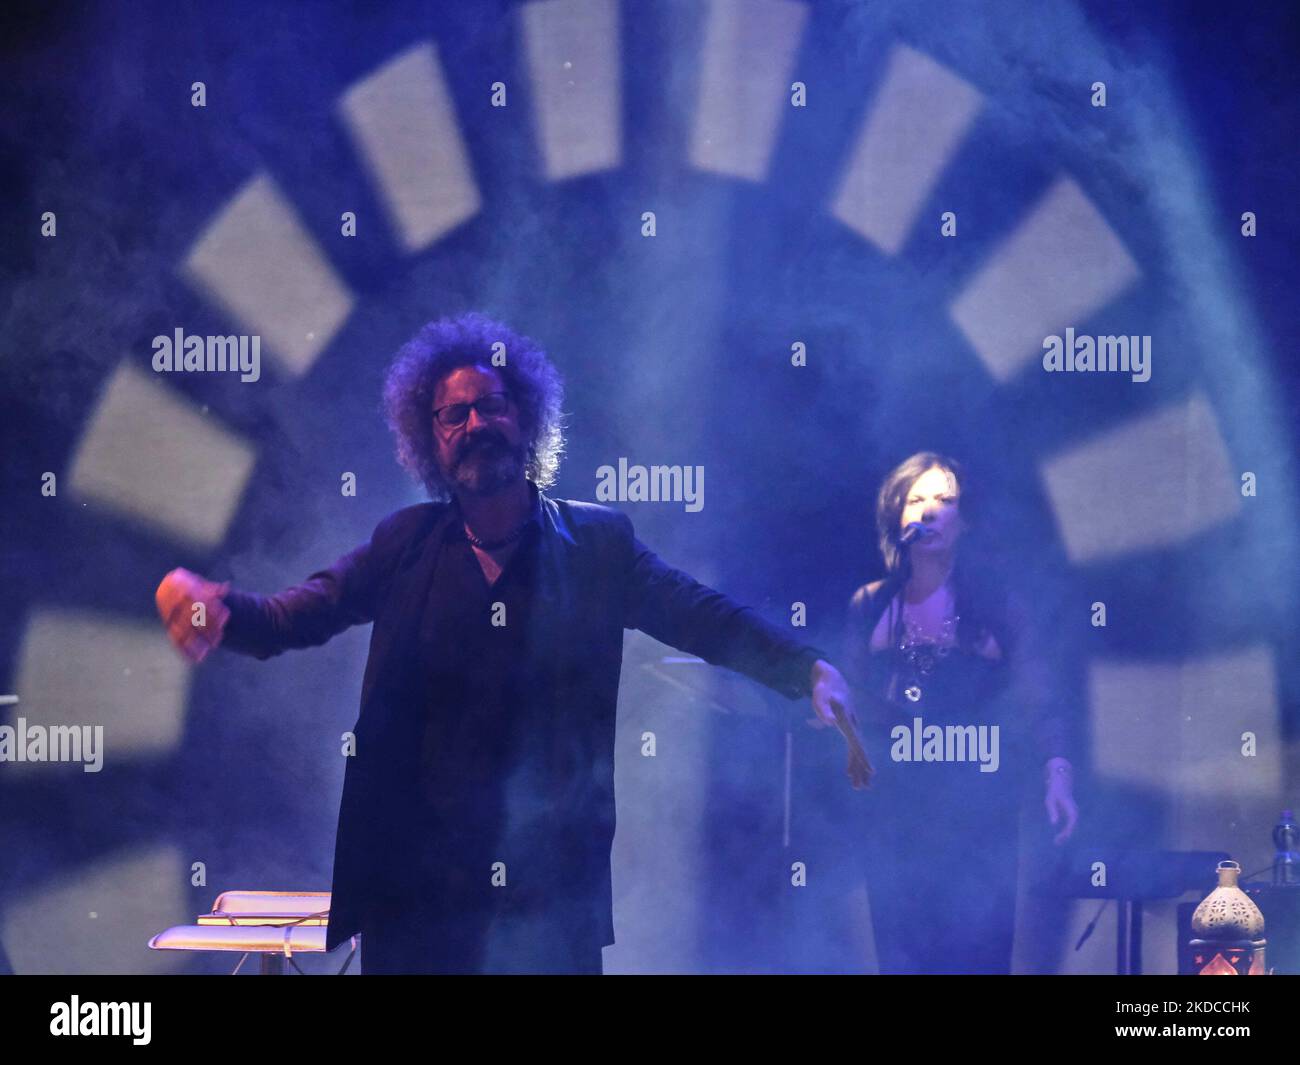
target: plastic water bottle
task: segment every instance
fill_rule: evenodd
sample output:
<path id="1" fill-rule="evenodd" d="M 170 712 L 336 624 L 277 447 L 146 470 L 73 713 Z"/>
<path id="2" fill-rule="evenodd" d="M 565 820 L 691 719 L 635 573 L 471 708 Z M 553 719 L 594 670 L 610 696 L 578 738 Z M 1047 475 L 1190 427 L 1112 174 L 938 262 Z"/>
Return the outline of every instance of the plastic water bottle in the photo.
<path id="1" fill-rule="evenodd" d="M 1287 809 L 1282 812 L 1280 821 L 1272 832 L 1276 850 L 1273 868 L 1273 884 L 1278 885 L 1300 885 L 1300 829 L 1298 829 L 1291 810 Z"/>

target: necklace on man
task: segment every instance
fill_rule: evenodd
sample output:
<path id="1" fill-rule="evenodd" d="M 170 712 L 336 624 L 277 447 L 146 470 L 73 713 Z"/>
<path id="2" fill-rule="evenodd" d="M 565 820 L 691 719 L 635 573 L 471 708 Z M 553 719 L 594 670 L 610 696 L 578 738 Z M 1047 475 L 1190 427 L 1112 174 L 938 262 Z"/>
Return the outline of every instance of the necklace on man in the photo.
<path id="1" fill-rule="evenodd" d="M 529 521 L 525 520 L 509 535 L 500 539 L 490 541 L 478 539 L 466 526 L 464 530 L 467 539 L 474 547 L 488 551 L 495 550 L 508 545 L 518 539 L 522 534 Z"/>

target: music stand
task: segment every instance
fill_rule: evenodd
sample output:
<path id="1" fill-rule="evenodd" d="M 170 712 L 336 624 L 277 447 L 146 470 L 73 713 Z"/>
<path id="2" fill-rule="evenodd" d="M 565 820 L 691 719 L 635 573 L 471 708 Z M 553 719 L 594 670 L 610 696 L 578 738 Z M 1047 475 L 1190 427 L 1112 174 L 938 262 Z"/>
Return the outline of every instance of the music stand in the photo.
<path id="1" fill-rule="evenodd" d="M 1116 975 L 1141 975 L 1143 902 L 1174 899 L 1192 890 L 1206 891 L 1214 881 L 1214 872 L 1219 862 L 1231 856 L 1225 852 L 1134 851 L 1111 851 L 1091 854 L 1086 865 L 1075 864 L 1061 872 L 1043 887 L 1046 893 L 1077 899 L 1115 899 L 1118 905 L 1117 922 Z M 1106 885 L 1097 887 L 1091 886 L 1093 862 L 1105 863 Z"/>

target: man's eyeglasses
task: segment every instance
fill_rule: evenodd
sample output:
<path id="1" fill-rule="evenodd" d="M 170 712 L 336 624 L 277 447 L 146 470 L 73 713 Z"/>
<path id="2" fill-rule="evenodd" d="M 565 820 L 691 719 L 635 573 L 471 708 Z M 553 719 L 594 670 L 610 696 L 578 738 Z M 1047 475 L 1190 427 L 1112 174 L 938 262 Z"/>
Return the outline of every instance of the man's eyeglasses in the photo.
<path id="1" fill-rule="evenodd" d="M 437 408 L 433 412 L 436 421 L 441 427 L 449 429 L 463 426 L 468 419 L 470 408 L 474 409 L 483 417 L 499 417 L 507 412 L 510 400 L 510 393 L 503 391 L 486 393 L 471 403 L 456 403 Z"/>

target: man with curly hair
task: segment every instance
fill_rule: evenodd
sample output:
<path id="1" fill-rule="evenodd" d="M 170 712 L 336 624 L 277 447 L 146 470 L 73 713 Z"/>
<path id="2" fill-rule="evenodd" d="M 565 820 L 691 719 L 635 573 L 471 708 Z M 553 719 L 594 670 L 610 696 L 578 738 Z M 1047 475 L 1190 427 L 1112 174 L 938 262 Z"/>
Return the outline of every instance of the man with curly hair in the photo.
<path id="1" fill-rule="evenodd" d="M 612 508 L 549 497 L 562 450 L 561 377 L 539 346 L 480 313 L 429 323 L 397 353 L 387 377 L 383 400 L 401 464 L 426 487 L 433 502 L 407 507 L 381 521 L 369 541 L 298 585 L 270 597 L 241 592 L 177 568 L 161 581 L 156 600 L 171 641 L 194 663 L 219 645 L 264 659 L 287 649 L 318 645 L 352 625 L 374 622 L 352 755 L 347 766 L 335 849 L 328 950 L 360 931 L 364 973 L 471 972 L 600 973 L 602 947 L 613 942 L 610 854 L 614 830 L 614 735 L 624 628 L 634 628 L 706 660 L 744 673 L 793 699 L 810 696 L 819 722 L 845 727 L 853 712 L 844 678 L 816 649 L 802 645 L 752 611 L 668 566 L 635 537 L 630 519 Z M 850 743 L 849 774 L 855 787 L 866 785 L 872 768 Z M 191 624 L 198 602 L 206 604 L 206 627 Z"/>

